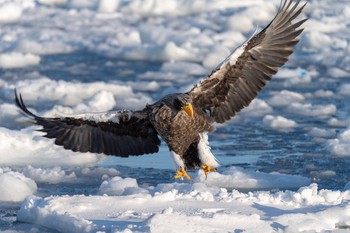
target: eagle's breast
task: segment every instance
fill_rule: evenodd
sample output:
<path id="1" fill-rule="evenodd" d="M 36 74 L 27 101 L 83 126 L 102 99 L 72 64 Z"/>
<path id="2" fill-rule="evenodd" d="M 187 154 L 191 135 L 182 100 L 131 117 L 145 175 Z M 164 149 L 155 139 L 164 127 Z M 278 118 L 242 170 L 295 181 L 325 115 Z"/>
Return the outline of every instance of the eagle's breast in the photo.
<path id="1" fill-rule="evenodd" d="M 175 113 L 173 109 L 164 104 L 158 108 L 154 108 L 151 118 L 152 123 L 159 134 L 168 145 L 170 150 L 174 151 L 178 154 L 184 154 L 187 149 L 192 142 L 199 140 L 198 131 L 193 127 L 195 118 L 190 118 L 186 112 L 181 110 Z"/>

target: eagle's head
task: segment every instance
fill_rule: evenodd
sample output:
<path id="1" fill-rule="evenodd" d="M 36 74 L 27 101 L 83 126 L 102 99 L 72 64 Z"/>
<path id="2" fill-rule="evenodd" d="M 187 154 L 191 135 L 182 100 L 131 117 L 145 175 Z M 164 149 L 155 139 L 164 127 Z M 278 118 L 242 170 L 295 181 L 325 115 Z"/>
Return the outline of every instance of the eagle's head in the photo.
<path id="1" fill-rule="evenodd" d="M 168 106 L 172 108 L 176 113 L 180 111 L 185 111 L 191 119 L 194 117 L 194 113 L 192 103 L 192 101 L 191 96 L 185 93 L 174 93 L 176 94 L 171 94 L 165 97 L 164 99 Z"/>

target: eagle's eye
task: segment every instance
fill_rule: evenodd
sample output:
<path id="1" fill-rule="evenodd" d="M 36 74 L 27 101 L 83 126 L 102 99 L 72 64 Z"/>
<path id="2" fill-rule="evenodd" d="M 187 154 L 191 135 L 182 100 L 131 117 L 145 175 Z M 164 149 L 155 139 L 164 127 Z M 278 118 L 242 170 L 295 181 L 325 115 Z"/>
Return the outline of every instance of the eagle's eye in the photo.
<path id="1" fill-rule="evenodd" d="M 179 110 L 181 109 L 184 104 L 179 98 L 175 98 L 174 101 L 174 107 Z"/>

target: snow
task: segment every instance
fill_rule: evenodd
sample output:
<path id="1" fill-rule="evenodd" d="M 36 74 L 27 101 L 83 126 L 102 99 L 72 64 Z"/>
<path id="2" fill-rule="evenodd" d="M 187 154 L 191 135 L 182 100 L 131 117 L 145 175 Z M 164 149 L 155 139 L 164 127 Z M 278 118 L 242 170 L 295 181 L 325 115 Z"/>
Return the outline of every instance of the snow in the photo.
<path id="1" fill-rule="evenodd" d="M 328 140 L 328 144 L 327 145 L 332 154 L 333 154 L 340 157 L 349 156 L 350 156 L 350 128 L 347 128 L 346 130 L 340 133 L 337 137 L 338 138 Z"/>
<path id="2" fill-rule="evenodd" d="M 53 40 L 47 41 L 43 41 L 39 42 L 31 40 L 23 40 L 19 41 L 18 46 L 17 48 L 24 53 L 40 55 L 42 55 L 59 54 L 72 52 L 75 49 L 71 46 L 66 44 L 61 42 L 62 41 L 51 41 Z M 5 67 L 3 68 L 7 68 L 9 67 Z"/>
<path id="3" fill-rule="evenodd" d="M 40 62 L 40 57 L 36 55 L 31 54 L 13 53 L 5 53 L 0 55 L 0 68 L 19 68 L 29 66 L 38 65 Z"/>
<path id="4" fill-rule="evenodd" d="M 119 0 L 101 0 L 99 3 L 98 10 L 99 12 L 110 13 L 111 13 L 117 10 L 118 6 L 119 6 L 120 2 Z"/>
<path id="5" fill-rule="evenodd" d="M 287 119 L 287 118 L 281 116 L 277 116 L 267 115 L 265 117 L 264 115 L 263 122 L 264 124 L 272 128 L 281 129 L 285 129 L 292 128 L 297 126 L 297 124 L 295 121 Z"/>
<path id="6" fill-rule="evenodd" d="M 109 84 L 101 82 L 87 83 L 81 83 L 61 81 L 55 81 L 48 78 L 39 76 L 38 79 L 21 81 L 16 85 L 19 93 L 21 93 L 26 102 L 36 101 L 40 101 L 40 96 L 46 95 L 50 101 L 58 100 L 60 104 L 66 106 L 63 113 L 70 114 L 74 111 L 75 113 L 80 112 L 96 112 L 112 110 L 115 104 L 117 103 L 119 108 L 128 107 L 134 109 L 138 109 L 142 107 L 147 103 L 152 102 L 148 96 L 134 92 L 130 86 L 115 84 Z M 72 108 L 68 107 L 70 106 L 75 106 Z"/>
<path id="7" fill-rule="evenodd" d="M 18 213 L 18 220 L 26 222 L 33 222 L 61 232 L 71 231 L 76 232 L 164 232 L 177 232 L 185 227 L 182 223 L 186 222 L 186 231 L 191 232 L 195 231 L 206 232 L 228 232 L 234 229 L 243 229 L 247 232 L 256 232 L 258 228 L 263 232 L 295 232 L 310 231 L 317 232 L 345 228 L 349 226 L 349 208 L 347 204 L 350 198 L 350 191 L 340 191 L 320 190 L 315 183 L 301 188 L 297 191 L 280 191 L 273 193 L 263 191 L 243 193 L 236 190 L 231 191 L 224 188 L 212 187 L 202 183 L 186 184 L 158 185 L 143 193 L 119 194 L 108 196 L 84 196 L 80 195 L 42 198 L 35 196 L 27 197 Z M 129 179 L 124 185 L 135 188 L 135 180 Z"/>
<path id="8" fill-rule="evenodd" d="M 37 186 L 36 184 L 32 179 L 28 178 L 22 174 L 17 172 L 8 171 L 1 169 L 0 170 L 0 201 L 14 202 L 18 202 L 23 201 L 26 196 L 34 194 L 37 190 Z"/>
<path id="9" fill-rule="evenodd" d="M 173 180 L 175 172 L 168 149 L 163 143 L 158 154 L 123 158 L 116 158 L 90 153 L 73 153 L 55 145 L 53 141 L 42 137 L 39 127 L 33 126 L 18 112 L 14 102 L 14 88 L 20 93 L 31 111 L 47 117 L 124 109 L 137 110 L 169 93 L 187 91 L 212 71 L 220 62 L 271 19 L 278 8 L 280 1 L 196 0 L 132 0 L 3 0 L 0 4 L 0 230 L 4 232 L 180 232 L 347 232 L 350 227 L 350 188 L 349 177 L 350 125 L 348 97 L 350 92 L 350 34 L 349 25 L 350 7 L 342 0 L 309 1 L 301 18 L 308 17 L 304 30 L 289 62 L 279 71 L 254 101 L 231 121 L 217 126 L 217 131 L 209 134 L 209 145 L 221 166 L 206 177 L 202 171 L 189 171 L 192 181 Z"/>
<path id="10" fill-rule="evenodd" d="M 326 98 L 331 97 L 335 94 L 331 91 L 327 90 L 320 90 L 316 91 L 313 95 L 315 96 L 313 97 L 322 98 Z"/>
<path id="11" fill-rule="evenodd" d="M 16 132 L 5 128 L 1 128 L 0 135 L 1 158 L 0 162 L 1 166 L 21 166 L 29 164 L 39 166 L 74 165 L 94 164 L 99 160 L 99 156 L 96 154 L 84 154 L 76 155 L 57 146 L 54 146 L 53 142 L 49 140 L 41 140 L 36 136 L 41 134 L 33 131 L 33 128 L 19 131 Z"/>
<path id="12" fill-rule="evenodd" d="M 273 106 L 287 106 L 293 103 L 297 103 L 304 102 L 305 99 L 304 96 L 298 93 L 289 91 L 287 90 L 283 90 L 278 93 L 277 93 L 272 97 L 268 100 L 268 103 Z"/>
<path id="13" fill-rule="evenodd" d="M 335 67 L 330 67 L 329 69 L 328 67 L 327 73 L 331 76 L 337 78 L 345 78 L 350 76 L 350 73 L 342 69 Z"/>
<path id="14" fill-rule="evenodd" d="M 103 112 L 104 111 L 112 110 L 116 103 L 113 93 L 106 91 L 100 91 L 91 99 L 89 100 L 88 105 L 90 106 L 97 111 Z"/>
<path id="15" fill-rule="evenodd" d="M 232 189 L 245 190 L 256 190 L 273 189 L 274 187 L 278 187 L 282 189 L 291 189 L 309 184 L 310 182 L 307 178 L 299 176 L 293 176 L 275 173 L 268 174 L 256 172 L 250 172 L 236 167 L 232 167 L 220 173 L 212 173 L 207 178 L 201 170 L 196 180 L 211 186 L 215 187 L 219 187 Z"/>
<path id="16" fill-rule="evenodd" d="M 144 189 L 138 187 L 137 181 L 136 179 L 128 178 L 128 177 L 124 179 L 120 177 L 114 177 L 109 180 L 102 183 L 99 189 L 99 194 L 104 194 L 112 196 L 117 196 L 129 194 L 135 194 L 144 193 L 144 192 L 148 193 L 148 191 Z"/>
<path id="17" fill-rule="evenodd" d="M 309 131 L 309 135 L 315 137 L 328 137 L 326 138 L 330 137 L 335 136 L 336 133 L 335 130 L 331 130 L 323 129 L 315 127 L 313 128 Z"/>
<path id="18" fill-rule="evenodd" d="M 45 168 L 37 168 L 30 166 L 23 168 L 23 173 L 25 176 L 30 178 L 36 182 L 41 183 L 57 184 L 62 182 L 67 183 L 67 182 L 71 183 L 75 182 L 77 178 L 75 172 L 71 172 L 71 173 L 67 172 L 60 167 L 56 166 L 57 167 Z"/>
<path id="19" fill-rule="evenodd" d="M 304 116 L 308 116 L 312 117 L 321 118 L 327 117 L 332 115 L 335 114 L 336 110 L 336 106 L 334 104 L 322 105 L 303 104 L 299 103 L 292 103 L 287 107 L 287 111 L 291 113 Z"/>
<path id="20" fill-rule="evenodd" d="M 340 95 L 347 96 L 349 96 L 350 94 L 350 84 L 345 84 L 341 85 L 338 91 Z"/>
<path id="21" fill-rule="evenodd" d="M 328 123 L 330 126 L 341 127 L 346 127 L 350 125 L 350 120 L 342 120 L 332 117 L 334 118 L 329 119 Z"/>
<path id="22" fill-rule="evenodd" d="M 18 21 L 21 18 L 22 14 L 22 9 L 18 4 L 10 3 L 5 3 L 0 6 L 0 23 L 10 23 Z"/>
<path id="23" fill-rule="evenodd" d="M 238 116 L 241 117 L 247 116 L 252 117 L 260 117 L 270 113 L 272 113 L 273 110 L 271 106 L 263 100 L 256 98 L 251 102 L 249 106 L 245 108 L 240 112 Z"/>

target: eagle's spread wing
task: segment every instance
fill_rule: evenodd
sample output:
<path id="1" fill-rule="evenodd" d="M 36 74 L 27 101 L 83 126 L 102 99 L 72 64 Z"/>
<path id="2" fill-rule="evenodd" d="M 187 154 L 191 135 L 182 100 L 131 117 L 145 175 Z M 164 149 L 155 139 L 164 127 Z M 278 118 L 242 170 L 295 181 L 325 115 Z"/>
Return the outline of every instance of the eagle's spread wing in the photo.
<path id="1" fill-rule="evenodd" d="M 112 155 L 124 157 L 131 155 L 139 155 L 158 152 L 160 141 L 155 130 L 150 122 L 146 113 L 142 111 L 131 112 L 127 111 L 112 112 L 101 114 L 78 115 L 73 117 L 66 117 L 46 118 L 37 116 L 30 112 L 24 104 L 22 97 L 16 93 L 16 103 L 25 114 L 33 119 L 35 123 L 44 127 L 40 130 L 46 133 L 45 137 L 50 138 L 55 138 L 55 144 L 63 146 L 66 149 L 83 152 L 103 153 L 107 155 Z"/>
<path id="2" fill-rule="evenodd" d="M 293 52 L 293 46 L 298 43 L 298 35 L 304 30 L 298 28 L 307 20 L 305 19 L 292 24 L 292 22 L 301 12 L 305 5 L 298 8 L 299 2 L 292 4 L 292 0 L 285 0 L 275 17 L 268 26 L 259 33 L 255 35 L 232 54 L 221 64 L 219 68 L 188 92 L 192 97 L 194 105 L 208 111 L 215 122 L 222 123 L 234 116 L 238 112 L 252 101 L 271 78 L 284 63 L 288 60 L 288 56 Z"/>

